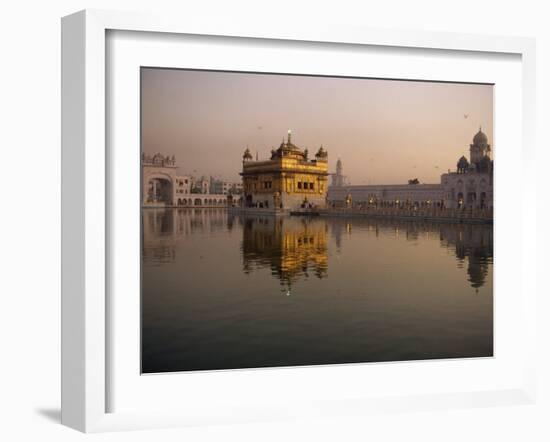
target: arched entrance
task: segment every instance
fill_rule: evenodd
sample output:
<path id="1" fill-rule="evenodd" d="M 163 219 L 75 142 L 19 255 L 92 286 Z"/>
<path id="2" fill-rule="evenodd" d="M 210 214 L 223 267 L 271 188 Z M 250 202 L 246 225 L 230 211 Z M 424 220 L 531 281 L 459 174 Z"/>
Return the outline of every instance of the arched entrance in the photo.
<path id="1" fill-rule="evenodd" d="M 487 199 L 486 192 L 481 192 L 480 197 L 480 208 L 482 208 L 482 209 L 487 207 Z"/>
<path id="2" fill-rule="evenodd" d="M 470 208 L 474 208 L 476 205 L 476 192 L 469 192 L 467 195 L 467 207 Z"/>
<path id="3" fill-rule="evenodd" d="M 162 176 L 152 176 L 147 180 L 145 188 L 145 203 L 155 205 L 160 204 L 169 205 L 173 205 L 173 186 L 172 181 L 170 178 Z"/>

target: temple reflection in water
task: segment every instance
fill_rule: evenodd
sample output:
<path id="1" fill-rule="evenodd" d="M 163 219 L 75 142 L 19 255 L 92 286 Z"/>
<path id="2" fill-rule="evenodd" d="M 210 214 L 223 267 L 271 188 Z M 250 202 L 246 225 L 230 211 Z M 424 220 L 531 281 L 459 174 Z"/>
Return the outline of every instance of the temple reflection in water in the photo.
<path id="1" fill-rule="evenodd" d="M 328 265 L 327 224 L 313 219 L 291 217 L 287 218 L 279 217 L 248 217 L 243 220 L 243 237 L 242 248 L 244 272 L 248 273 L 259 267 L 270 267 L 273 275 L 277 277 L 288 289 L 300 278 L 307 278 L 313 275 L 320 279 L 327 275 Z"/>
<path id="2" fill-rule="evenodd" d="M 214 235 L 219 232 L 231 232 L 236 225 L 242 233 L 240 248 L 243 272 L 247 274 L 262 269 L 270 269 L 271 274 L 279 280 L 281 285 L 289 288 L 299 280 L 313 277 L 321 279 L 329 275 L 329 254 L 342 254 L 343 238 L 353 239 L 354 230 L 360 231 L 361 235 L 387 238 L 412 244 L 419 241 L 439 239 L 440 247 L 455 254 L 457 267 L 465 270 L 465 275 L 471 287 L 478 289 L 486 283 L 493 257 L 493 226 L 465 224 L 443 224 L 427 222 L 411 222 L 390 220 L 253 216 L 229 214 L 223 209 L 150 209 L 142 211 L 142 258 L 145 263 L 160 264 L 175 261 L 177 243 L 193 236 Z M 334 250 L 329 249 L 329 236 L 334 240 Z M 363 252 L 368 255 L 369 250 Z"/>

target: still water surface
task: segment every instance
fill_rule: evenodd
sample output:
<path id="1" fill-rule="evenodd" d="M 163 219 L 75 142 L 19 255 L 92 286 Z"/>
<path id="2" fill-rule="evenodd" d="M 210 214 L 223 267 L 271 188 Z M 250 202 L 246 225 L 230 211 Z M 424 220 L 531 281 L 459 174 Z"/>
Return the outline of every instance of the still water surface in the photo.
<path id="1" fill-rule="evenodd" d="M 142 209 L 142 372 L 147 373 L 218 369 L 492 356 L 493 350 L 493 226 L 364 219 L 242 216 L 227 213 L 226 209 Z"/>

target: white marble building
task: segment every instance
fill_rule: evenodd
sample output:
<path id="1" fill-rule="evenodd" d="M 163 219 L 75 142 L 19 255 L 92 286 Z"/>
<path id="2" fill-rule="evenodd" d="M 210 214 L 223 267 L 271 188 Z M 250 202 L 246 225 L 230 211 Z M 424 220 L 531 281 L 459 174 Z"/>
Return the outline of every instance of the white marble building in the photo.
<path id="1" fill-rule="evenodd" d="M 208 179 L 201 180 L 200 185 L 200 193 L 194 193 L 193 188 L 195 184 L 191 177 L 178 175 L 175 157 L 165 156 L 159 153 L 153 156 L 142 154 L 142 206 L 145 207 L 222 207 L 227 206 L 227 195 L 221 194 L 212 194 L 208 192 L 210 180 Z"/>
<path id="2" fill-rule="evenodd" d="M 329 187 L 327 198 L 329 207 L 351 207 L 384 206 L 400 207 L 406 206 L 450 208 L 471 208 L 480 209 L 493 207 L 493 161 L 491 157 L 491 148 L 486 135 L 481 129 L 476 133 L 470 146 L 470 161 L 463 155 L 457 162 L 456 171 L 443 174 L 439 184 L 413 184 L 363 185 L 344 185 L 342 162 L 338 163 L 336 172 L 333 176 L 333 185 Z"/>
<path id="3" fill-rule="evenodd" d="M 458 160 L 456 172 L 449 172 L 441 176 L 441 185 L 444 192 L 445 206 L 451 208 L 471 207 L 478 208 L 493 208 L 493 161 L 491 158 L 491 147 L 486 136 L 480 129 L 473 139 L 473 143 L 470 146 L 470 162 L 463 156 Z"/>

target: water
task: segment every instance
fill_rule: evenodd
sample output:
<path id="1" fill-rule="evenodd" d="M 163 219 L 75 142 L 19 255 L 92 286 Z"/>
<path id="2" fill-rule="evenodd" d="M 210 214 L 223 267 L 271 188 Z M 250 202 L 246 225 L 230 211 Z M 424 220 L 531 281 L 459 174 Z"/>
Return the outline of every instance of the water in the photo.
<path id="1" fill-rule="evenodd" d="M 220 369 L 493 356 L 493 245 L 492 226 L 363 219 L 242 216 L 228 214 L 225 209 L 143 209 L 142 214 L 142 369 L 144 373 Z"/>

